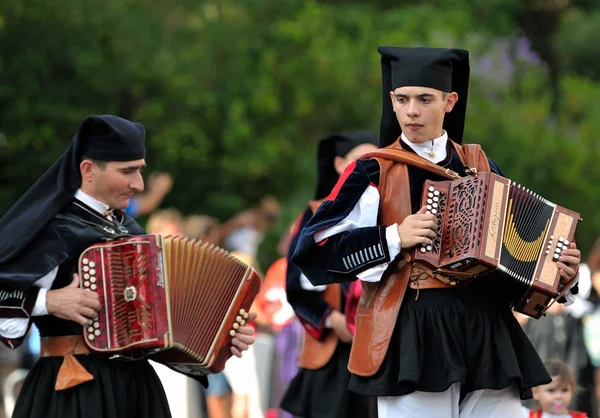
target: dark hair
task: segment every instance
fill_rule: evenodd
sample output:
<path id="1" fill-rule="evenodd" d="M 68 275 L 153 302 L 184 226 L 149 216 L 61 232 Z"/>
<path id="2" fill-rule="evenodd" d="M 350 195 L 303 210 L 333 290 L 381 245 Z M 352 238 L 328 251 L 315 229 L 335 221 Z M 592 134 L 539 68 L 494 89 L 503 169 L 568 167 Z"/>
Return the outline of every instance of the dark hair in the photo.
<path id="1" fill-rule="evenodd" d="M 554 382 L 554 379 L 559 380 L 565 385 L 571 387 L 574 393 L 578 389 L 572 372 L 566 364 L 562 361 L 558 359 L 552 359 L 544 362 L 544 366 L 545 366 L 548 373 L 552 378 Z"/>
<path id="2" fill-rule="evenodd" d="M 85 160 L 89 160 L 91 161 L 98 166 L 101 170 L 105 170 L 107 162 L 102 160 L 98 160 L 90 157 L 84 156 L 82 156 L 80 160 L 80 163 L 84 161 Z"/>

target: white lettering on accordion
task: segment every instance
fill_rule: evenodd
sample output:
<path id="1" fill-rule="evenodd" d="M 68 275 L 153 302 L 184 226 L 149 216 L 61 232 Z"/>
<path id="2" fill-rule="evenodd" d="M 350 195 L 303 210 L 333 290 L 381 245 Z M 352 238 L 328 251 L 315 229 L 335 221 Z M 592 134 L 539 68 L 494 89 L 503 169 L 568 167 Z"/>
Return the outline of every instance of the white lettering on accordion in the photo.
<path id="1" fill-rule="evenodd" d="M 163 259 L 162 254 L 159 253 L 157 256 L 156 272 L 157 276 L 157 286 L 164 288 L 165 286 L 163 268 Z"/>

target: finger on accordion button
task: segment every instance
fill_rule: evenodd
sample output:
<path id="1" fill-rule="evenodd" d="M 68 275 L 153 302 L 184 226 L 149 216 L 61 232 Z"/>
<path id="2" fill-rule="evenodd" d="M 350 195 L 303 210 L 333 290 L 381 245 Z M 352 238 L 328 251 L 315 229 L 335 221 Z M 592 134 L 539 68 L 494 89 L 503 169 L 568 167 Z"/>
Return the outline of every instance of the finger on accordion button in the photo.
<path id="1" fill-rule="evenodd" d="M 91 319 L 89 319 L 88 324 L 89 325 L 93 325 L 94 321 Z"/>
<path id="2" fill-rule="evenodd" d="M 240 323 L 240 325 L 244 326 L 246 323 L 245 319 L 244 321 L 243 319 Z"/>
<path id="3" fill-rule="evenodd" d="M 229 334 L 230 334 L 231 337 L 234 337 L 236 334 L 235 330 L 231 330 Z"/>

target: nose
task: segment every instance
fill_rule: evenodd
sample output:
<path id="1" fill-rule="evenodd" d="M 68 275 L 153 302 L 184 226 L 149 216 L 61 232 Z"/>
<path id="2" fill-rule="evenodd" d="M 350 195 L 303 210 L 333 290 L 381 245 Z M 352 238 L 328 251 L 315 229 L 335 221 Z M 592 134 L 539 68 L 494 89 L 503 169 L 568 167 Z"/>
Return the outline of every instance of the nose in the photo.
<path id="1" fill-rule="evenodd" d="M 134 178 L 130 184 L 130 187 L 133 191 L 138 192 L 142 192 L 144 189 L 144 181 L 141 172 L 138 172 L 134 177 Z"/>
<path id="2" fill-rule="evenodd" d="M 408 103 L 407 115 L 412 118 L 418 117 L 420 114 L 419 108 L 419 104 L 414 100 L 410 100 L 409 105 Z"/>

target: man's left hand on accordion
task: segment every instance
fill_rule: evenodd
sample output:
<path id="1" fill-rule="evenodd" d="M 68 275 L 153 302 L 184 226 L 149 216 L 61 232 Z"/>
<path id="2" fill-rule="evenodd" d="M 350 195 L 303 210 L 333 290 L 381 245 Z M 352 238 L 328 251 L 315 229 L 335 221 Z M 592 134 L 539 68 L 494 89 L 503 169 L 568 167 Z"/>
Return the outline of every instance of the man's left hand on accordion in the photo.
<path id="1" fill-rule="evenodd" d="M 238 327 L 235 337 L 232 340 L 232 345 L 231 350 L 232 354 L 238 357 L 242 357 L 242 352 L 248 350 L 249 346 L 255 342 L 254 333 L 255 332 L 253 327 L 248 325 Z M 247 323 L 250 323 L 256 320 L 258 314 L 254 313 L 250 313 L 247 319 Z"/>

